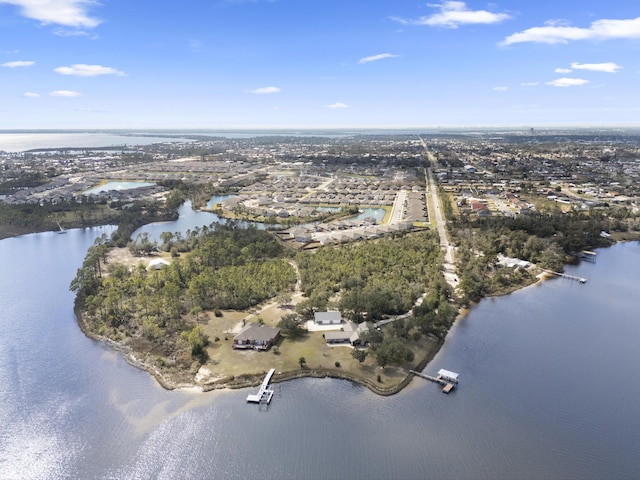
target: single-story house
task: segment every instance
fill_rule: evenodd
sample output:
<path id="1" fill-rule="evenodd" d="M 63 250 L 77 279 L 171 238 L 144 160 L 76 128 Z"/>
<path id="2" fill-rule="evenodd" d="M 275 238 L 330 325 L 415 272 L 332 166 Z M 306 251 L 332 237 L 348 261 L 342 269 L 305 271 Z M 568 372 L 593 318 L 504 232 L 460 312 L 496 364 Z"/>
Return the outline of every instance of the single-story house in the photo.
<path id="1" fill-rule="evenodd" d="M 337 325 L 342 323 L 341 312 L 337 311 L 329 311 L 325 312 L 315 312 L 314 316 L 314 320 L 316 324 L 321 325 Z"/>
<path id="2" fill-rule="evenodd" d="M 235 349 L 243 349 L 268 350 L 278 339 L 280 335 L 280 328 L 272 327 L 255 323 L 249 323 L 234 337 L 232 347 Z"/>
<path id="3" fill-rule="evenodd" d="M 342 331 L 335 331 L 325 332 L 323 335 L 327 344 L 349 344 L 353 346 L 364 344 L 361 339 L 361 335 L 369 331 L 372 325 L 370 322 L 364 322 L 356 325 L 354 322 L 349 321 L 344 324 Z"/>
<path id="4" fill-rule="evenodd" d="M 303 227 L 297 227 L 290 230 L 289 233 L 290 238 L 292 238 L 296 241 L 302 243 L 308 243 L 313 240 L 312 236 L 312 232 Z"/>

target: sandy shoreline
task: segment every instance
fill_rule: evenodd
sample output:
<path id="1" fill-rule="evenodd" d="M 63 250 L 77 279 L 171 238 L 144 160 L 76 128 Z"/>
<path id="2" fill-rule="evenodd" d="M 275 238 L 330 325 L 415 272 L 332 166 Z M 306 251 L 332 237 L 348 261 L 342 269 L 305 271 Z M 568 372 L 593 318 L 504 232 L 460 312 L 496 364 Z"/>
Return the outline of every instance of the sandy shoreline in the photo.
<path id="1" fill-rule="evenodd" d="M 167 390 L 183 390 L 197 392 L 232 390 L 253 387 L 260 385 L 266 372 L 250 374 L 243 374 L 217 379 L 212 382 L 200 384 L 196 382 L 177 382 L 157 367 L 144 361 L 136 356 L 134 351 L 128 346 L 97 334 L 90 330 L 78 308 L 74 308 L 79 327 L 87 337 L 104 343 L 122 355 L 125 361 L 131 365 L 147 372 L 156 380 L 161 387 Z M 273 384 L 301 378 L 335 378 L 349 381 L 367 388 L 377 395 L 390 396 L 400 392 L 410 384 L 415 374 L 408 371 L 401 381 L 391 386 L 387 387 L 377 382 L 372 378 L 361 376 L 335 368 L 318 367 L 318 368 L 305 367 L 303 368 L 275 373 L 272 379 Z M 445 342 L 446 338 L 438 340 L 419 363 L 414 366 L 411 370 L 422 371 L 433 359 Z M 496 296 L 508 295 L 514 292 L 540 284 L 553 276 L 543 272 L 536 277 L 536 281 Z M 454 324 L 469 313 L 470 309 L 461 309 L 455 320 Z"/>
<path id="2" fill-rule="evenodd" d="M 88 338 L 105 343 L 117 352 L 122 354 L 127 363 L 151 374 L 162 388 L 169 390 L 183 390 L 205 392 L 216 390 L 248 388 L 260 385 L 266 372 L 250 374 L 242 374 L 221 378 L 211 379 L 207 382 L 201 383 L 190 381 L 175 381 L 170 372 L 164 372 L 155 365 L 151 364 L 136 356 L 135 352 L 127 345 L 97 334 L 90 329 L 78 308 L 74 305 L 74 309 L 79 327 Z M 373 378 L 362 376 L 336 368 L 316 367 L 318 368 L 307 367 L 293 370 L 278 372 L 273 376 L 273 382 L 277 383 L 305 377 L 318 378 L 324 378 L 328 377 L 347 380 L 367 388 L 376 394 L 383 396 L 393 395 L 404 389 L 411 381 L 415 375 L 408 371 L 402 380 L 388 387 L 376 382 Z M 444 343 L 445 339 L 438 339 L 422 360 L 411 369 L 418 371 L 422 371 L 436 355 Z M 510 289 L 495 296 L 507 295 L 522 289 L 538 285 L 554 276 L 542 271 L 533 282 Z M 469 309 L 463 309 L 459 313 L 453 324 L 469 313 Z M 188 375 L 185 371 L 180 375 Z"/>
<path id="3" fill-rule="evenodd" d="M 260 385 L 266 372 L 254 374 L 245 374 L 222 379 L 222 381 L 201 385 L 189 382 L 175 382 L 155 366 L 137 358 L 131 348 L 120 343 L 92 332 L 89 328 L 79 310 L 74 308 L 78 324 L 81 330 L 87 337 L 105 344 L 122 355 L 124 360 L 131 365 L 148 373 L 156 380 L 161 387 L 167 390 L 184 390 L 205 392 L 223 390 L 232 390 L 253 387 Z M 410 372 L 398 384 L 388 387 L 378 384 L 373 380 L 334 368 L 303 368 L 295 370 L 275 373 L 272 379 L 273 384 L 301 378 L 333 378 L 351 381 L 353 383 L 366 387 L 374 393 L 383 396 L 393 395 L 404 389 L 411 381 L 415 375 Z M 422 371 L 438 352 L 444 343 L 444 339 L 439 339 L 431 350 L 426 354 L 425 358 L 412 369 Z M 463 315 L 462 313 L 456 320 Z"/>

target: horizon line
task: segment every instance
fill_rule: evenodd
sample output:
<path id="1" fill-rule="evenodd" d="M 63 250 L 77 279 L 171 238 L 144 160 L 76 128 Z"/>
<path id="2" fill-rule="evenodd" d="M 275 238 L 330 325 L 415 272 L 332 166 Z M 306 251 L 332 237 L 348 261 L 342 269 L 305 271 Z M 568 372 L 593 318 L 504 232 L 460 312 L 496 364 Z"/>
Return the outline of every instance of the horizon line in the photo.
<path id="1" fill-rule="evenodd" d="M 378 125 L 362 126 L 258 126 L 251 127 L 243 126 L 194 126 L 182 127 L 178 126 L 152 127 L 141 126 L 129 127 L 115 127 L 111 126 L 91 127 L 40 127 L 0 128 L 0 133 L 16 133 L 37 131 L 41 132 L 80 131 L 85 132 L 89 131 L 96 132 L 105 130 L 114 131 L 184 131 L 192 130 L 215 131 L 289 131 L 294 130 L 305 131 L 328 130 L 336 131 L 353 130 L 419 130 L 423 129 L 436 130 L 452 129 L 459 130 L 470 130 L 477 129 L 481 130 L 502 129 L 583 129 L 587 128 L 610 129 L 633 129 L 640 128 L 640 124 L 608 124 L 587 123 L 583 124 L 505 124 L 483 125 L 426 125 L 382 126 Z"/>

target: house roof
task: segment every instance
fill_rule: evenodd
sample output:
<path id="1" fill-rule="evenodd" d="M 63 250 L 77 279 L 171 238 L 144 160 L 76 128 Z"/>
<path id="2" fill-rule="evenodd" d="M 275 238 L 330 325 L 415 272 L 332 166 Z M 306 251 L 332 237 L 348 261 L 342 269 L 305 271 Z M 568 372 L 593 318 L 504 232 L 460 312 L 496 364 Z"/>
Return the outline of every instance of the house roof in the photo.
<path id="1" fill-rule="evenodd" d="M 454 380 L 458 380 L 459 374 L 455 372 L 450 371 L 443 369 L 438 370 L 438 375 L 447 378 Z"/>
<path id="2" fill-rule="evenodd" d="M 159 269 L 163 266 L 167 266 L 171 263 L 165 259 L 161 258 L 155 258 L 157 259 L 152 259 L 149 263 L 147 267 L 147 269 L 151 270 L 152 269 Z"/>
<path id="3" fill-rule="evenodd" d="M 323 334 L 326 341 L 350 341 L 352 336 L 353 332 L 349 331 L 330 331 Z"/>
<path id="4" fill-rule="evenodd" d="M 271 341 L 279 335 L 281 329 L 274 327 L 270 327 L 265 325 L 261 325 L 257 323 L 248 323 L 234 338 L 234 340 L 243 341 Z"/>
<path id="5" fill-rule="evenodd" d="M 316 322 L 340 322 L 342 318 L 341 316 L 341 312 L 337 311 L 328 311 L 326 312 L 315 312 L 314 317 Z"/>

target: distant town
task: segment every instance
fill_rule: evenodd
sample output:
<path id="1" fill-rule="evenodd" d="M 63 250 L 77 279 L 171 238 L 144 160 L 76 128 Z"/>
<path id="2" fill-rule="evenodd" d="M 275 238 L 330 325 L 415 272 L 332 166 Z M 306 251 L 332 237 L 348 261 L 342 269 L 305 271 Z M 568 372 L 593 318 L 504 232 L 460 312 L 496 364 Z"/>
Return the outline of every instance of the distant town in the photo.
<path id="1" fill-rule="evenodd" d="M 640 171 L 640 135 L 616 131 L 592 132 L 564 132 L 527 130 L 522 132 L 492 132 L 437 135 L 359 135 L 335 138 L 270 136 L 241 139 L 219 138 L 197 139 L 184 143 L 169 141 L 148 146 L 100 150 L 94 149 L 45 150 L 14 153 L 0 152 L 0 202 L 6 205 L 82 202 L 90 198 L 110 202 L 127 202 L 142 198 L 159 199 L 169 188 L 161 186 L 170 182 L 207 184 L 220 189 L 233 189 L 237 198 L 223 206 L 229 209 L 267 218 L 309 217 L 318 206 L 392 207 L 401 191 L 407 193 L 408 207 L 397 221 L 427 222 L 426 212 L 418 203 L 425 198 L 409 193 L 421 193 L 425 182 L 423 168 L 430 163 L 439 184 L 461 211 L 480 216 L 516 215 L 554 203 L 584 209 L 607 205 L 625 205 L 636 209 Z M 93 188 L 106 180 L 150 182 L 154 185 L 126 190 L 109 190 Z"/>

